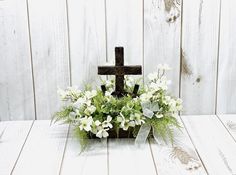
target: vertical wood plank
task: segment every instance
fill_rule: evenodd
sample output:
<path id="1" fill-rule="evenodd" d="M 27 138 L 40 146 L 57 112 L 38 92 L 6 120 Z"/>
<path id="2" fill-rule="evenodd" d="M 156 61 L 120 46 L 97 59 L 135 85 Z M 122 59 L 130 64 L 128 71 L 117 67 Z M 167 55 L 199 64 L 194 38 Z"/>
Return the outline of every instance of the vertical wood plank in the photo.
<path id="1" fill-rule="evenodd" d="M 101 175 L 107 175 L 108 173 L 107 152 L 107 142 L 102 142 L 101 140 L 97 139 L 90 139 L 87 146 L 85 150 L 81 152 L 81 146 L 78 139 L 74 137 L 72 128 L 71 130 L 68 139 L 66 147 L 63 161 L 61 169 L 61 175 L 94 175 L 92 174 Z"/>
<path id="2" fill-rule="evenodd" d="M 180 1 L 176 0 L 145 0 L 144 3 L 144 67 L 144 73 L 145 77 L 150 73 L 157 70 L 157 65 L 160 64 L 167 63 L 172 69 L 168 76 L 172 82 L 170 90 L 175 96 L 179 96 L 179 83 L 180 61 L 180 40 L 181 18 L 181 6 Z"/>
<path id="3" fill-rule="evenodd" d="M 14 0 L 8 1 L 0 1 L 0 68 L 0 120 L 7 120 L 30 119 L 35 119 L 34 103 L 34 99 L 33 84 L 31 66 L 30 46 L 29 39 L 29 34 L 27 18 L 27 6 L 25 0 Z"/>
<path id="4" fill-rule="evenodd" d="M 46 120 L 42 120 L 40 121 L 35 121 L 21 154 L 12 174 L 17 175 L 28 175 L 32 174 L 37 175 L 48 175 L 59 174 L 62 159 L 66 142 L 68 130 L 68 125 L 64 125 L 56 124 L 50 126 L 50 121 Z"/>
<path id="5" fill-rule="evenodd" d="M 218 77 L 217 108 L 217 113 L 220 114 L 225 114 L 236 113 L 236 107 L 235 109 L 236 99 L 236 90 L 235 92 L 236 86 L 236 50 L 236 37 L 235 33 L 236 29 L 236 13 L 235 9 L 236 5 L 236 1 L 232 0 L 222 0 L 221 11 L 221 25 L 219 55 L 219 62 Z"/>
<path id="6" fill-rule="evenodd" d="M 69 24 L 70 46 L 71 64 L 72 84 L 77 85 L 81 88 L 88 83 L 92 84 L 96 84 L 99 80 L 97 73 L 97 68 L 98 64 L 102 64 L 106 62 L 106 49 L 105 16 L 105 4 L 104 0 L 68 0 L 68 10 Z"/>
<path id="7" fill-rule="evenodd" d="M 143 9 L 143 5 L 142 0 L 106 0 L 107 28 L 107 43 L 108 61 L 114 64 L 115 58 L 115 46 L 124 46 L 124 56 L 125 64 L 142 65 L 143 61 L 143 12 L 142 14 Z"/>
<path id="8" fill-rule="evenodd" d="M 57 88 L 59 87 L 63 88 L 69 85 L 69 63 L 67 27 L 66 6 L 66 0 L 29 0 L 29 16 L 31 36 L 33 62 L 34 74 L 35 85 L 36 101 L 37 119 L 49 119 L 56 110 L 58 108 L 59 102 L 57 94 Z"/>
<path id="9" fill-rule="evenodd" d="M 220 175 L 224 174 L 225 175 L 231 175 L 236 173 L 236 165 L 235 167 L 236 161 L 236 144 L 228 132 L 216 116 L 211 115 L 203 116 L 182 116 L 183 121 L 189 134 L 199 154 L 202 159 L 207 170 L 209 174 Z"/>
<path id="10" fill-rule="evenodd" d="M 26 139 L 32 125 L 33 121 L 9 121 L 7 122 L 1 122 L 0 125 L 0 132 L 1 134 L 3 130 L 3 134 L 1 138 L 0 136 L 0 174 L 3 175 L 7 175 L 11 174 L 11 172 L 16 163 Z"/>
<path id="11" fill-rule="evenodd" d="M 184 114 L 215 114 L 216 89 L 217 67 L 218 42 L 219 22 L 220 4 L 219 0 L 211 1 L 213 0 L 198 0 L 194 1 L 184 0 L 183 3 L 183 11 L 182 46 L 182 55 L 181 96 L 184 102 L 184 107 L 185 109 Z"/>
<path id="12" fill-rule="evenodd" d="M 138 147 L 134 145 L 134 139 L 110 139 L 108 145 L 109 167 L 109 174 L 112 175 L 131 175 L 129 174 L 141 175 L 145 174 L 152 175 L 156 175 L 156 173 L 155 168 L 150 149 L 149 144 L 145 144 L 142 148 L 138 148 Z"/>

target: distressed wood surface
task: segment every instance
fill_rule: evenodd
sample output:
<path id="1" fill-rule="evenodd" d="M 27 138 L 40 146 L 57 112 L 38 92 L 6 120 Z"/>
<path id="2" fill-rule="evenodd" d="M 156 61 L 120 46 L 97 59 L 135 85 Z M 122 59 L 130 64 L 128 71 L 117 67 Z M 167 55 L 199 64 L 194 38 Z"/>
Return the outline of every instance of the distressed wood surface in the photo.
<path id="1" fill-rule="evenodd" d="M 209 174 L 216 175 L 231 175 L 236 174 L 236 156 L 235 158 L 236 152 L 236 142 L 232 138 L 228 132 L 220 121 L 216 116 L 212 115 L 202 116 L 182 116 L 183 121 L 187 130 L 190 135 L 193 142 Z"/>
<path id="2" fill-rule="evenodd" d="M 109 139 L 108 146 L 108 151 L 109 171 L 109 175 L 131 175 L 129 174 L 141 175 L 145 174 L 152 175 L 156 175 L 155 167 L 149 145 L 148 143 L 139 148 L 135 145 L 134 144 L 134 139 Z"/>
<path id="3" fill-rule="evenodd" d="M 102 142 L 99 140 L 95 139 L 89 140 L 87 148 L 82 152 L 80 143 L 79 143 L 78 139 L 74 138 L 73 131 L 71 128 L 66 147 L 63 161 L 61 169 L 61 175 L 94 175 L 92 174 L 101 175 L 106 175 L 108 174 L 107 153 L 107 146 L 106 141 Z"/>
<path id="4" fill-rule="evenodd" d="M 175 96 L 179 96 L 179 85 L 180 63 L 180 55 L 181 21 L 181 8 L 180 1 L 176 0 L 145 0 L 144 3 L 144 73 L 145 79 L 148 74 L 153 72 L 157 70 L 157 65 L 165 63 L 169 64 L 172 69 L 168 74 L 168 78 L 172 81 L 172 86 L 171 84 L 170 90 Z"/>
<path id="5" fill-rule="evenodd" d="M 107 46 L 108 60 L 113 66 L 115 59 L 114 48 L 120 46 L 124 47 L 124 56 L 125 64 L 134 65 L 143 65 L 143 31 L 142 8 L 142 0 L 106 0 L 106 10 L 107 32 Z"/>
<path id="6" fill-rule="evenodd" d="M 26 1 L 22 0 L 13 0 L 9 1 L 3 0 L 5 1 L 0 1 L 0 121 L 2 120 L 35 119 L 34 108 L 34 102 L 33 85 L 31 65 L 30 45 L 29 38 L 29 34 L 27 16 L 27 8 Z"/>
<path id="7" fill-rule="evenodd" d="M 16 175 L 32 175 L 30 174 L 39 175 L 43 175 L 41 174 L 47 175 L 58 174 L 60 169 L 62 159 L 66 143 L 68 131 L 68 125 L 64 125 L 56 124 L 49 126 L 51 121 L 43 120 L 41 121 L 35 121 L 21 154 L 15 168 L 14 167 L 13 174 Z"/>
<path id="8" fill-rule="evenodd" d="M 109 174 L 111 175 L 126 174 L 173 175 L 177 174 L 186 175 L 203 175 L 207 174 L 212 175 L 231 175 L 236 174 L 236 157 L 234 156 L 236 153 L 235 128 L 236 124 L 235 115 L 223 115 L 217 116 L 212 115 L 204 116 L 181 116 L 184 125 L 183 132 L 175 131 L 175 142 L 174 147 L 163 145 L 158 145 L 152 140 L 148 143 L 139 147 L 134 144 L 134 139 L 109 139 L 108 144 L 106 140 L 89 140 L 89 145 L 84 152 L 81 153 L 81 147 L 78 140 L 73 137 L 72 129 L 69 130 L 69 126 L 57 124 L 50 126 L 50 121 L 35 121 L 33 125 L 33 121 L 11 122 L 0 122 L 0 158 L 0 171 L 3 175 L 12 173 L 17 175 L 46 174 L 44 175 L 59 174 L 77 174 L 86 175 L 99 174 L 104 175 Z"/>
<path id="9" fill-rule="evenodd" d="M 222 1 L 221 12 L 221 19 L 219 49 L 219 60 L 218 83 L 218 89 L 217 96 L 218 94 L 217 103 L 217 113 L 220 114 L 227 114 L 236 113 L 236 107 L 235 109 L 236 99 L 236 75 L 235 77 L 236 71 L 236 37 L 235 33 L 236 29 L 236 13 L 235 9 L 236 5 L 236 1 L 232 0 L 224 0 Z"/>
<path id="10" fill-rule="evenodd" d="M 234 138 L 234 139 L 236 143 L 236 114 L 229 114 L 227 115 L 218 115 L 219 118 L 227 129 L 233 138 Z"/>
<path id="11" fill-rule="evenodd" d="M 11 172 L 16 163 L 26 139 L 32 125 L 33 121 L 9 121 L 7 122 L 0 122 L 0 136 L 1 134 L 0 138 L 0 174 L 3 175 L 7 175 L 11 174 Z"/>
<path id="12" fill-rule="evenodd" d="M 58 87 L 64 88 L 69 85 L 69 63 L 68 40 L 67 26 L 66 9 L 66 0 L 29 0 L 29 18 L 31 35 L 32 51 L 33 64 L 35 87 L 36 105 L 37 119 L 50 119 L 52 114 L 58 109 L 59 103 L 59 99 L 57 93 Z"/>
<path id="13" fill-rule="evenodd" d="M 106 63 L 106 45 L 105 12 L 105 1 L 103 0 L 68 0 L 68 9 L 70 44 L 71 69 L 72 79 L 72 84 L 77 85 L 81 88 L 83 88 L 85 84 L 89 83 L 93 85 L 99 83 L 99 78 L 97 74 L 97 66 Z"/>
<path id="14" fill-rule="evenodd" d="M 217 64 L 218 44 L 219 21 L 220 7 L 220 0 L 197 0 L 193 1 L 185 0 L 183 2 L 183 14 L 182 37 L 182 51 L 181 55 L 182 61 L 181 86 L 181 97 L 184 102 L 184 109 L 183 114 L 215 114 L 216 94 Z"/>
<path id="15" fill-rule="evenodd" d="M 184 101 L 184 109 L 183 114 L 215 114 L 236 113 L 236 108 L 234 107 L 236 96 L 235 86 L 236 79 L 234 75 L 236 71 L 235 64 L 235 37 L 234 32 L 236 27 L 235 22 L 236 16 L 234 8 L 236 4 L 234 0 L 223 0 L 220 8 L 220 0 L 198 0 L 194 1 L 184 0 L 181 8 L 180 0 L 96 0 L 30 0 L 26 1 L 20 0 L 0 0 L 0 62 L 0 120 L 31 119 L 49 119 L 58 108 L 59 102 L 56 91 L 58 87 L 64 88 L 70 84 L 77 85 L 81 88 L 87 83 L 98 84 L 97 65 L 104 65 L 105 61 L 114 62 L 114 47 L 119 46 L 124 46 L 125 61 L 129 64 L 143 64 L 144 76 L 155 70 L 158 63 L 168 63 L 173 69 L 167 76 L 173 81 L 170 90 L 175 96 L 181 95 Z"/>
<path id="16" fill-rule="evenodd" d="M 190 139 L 183 125 L 182 124 L 180 125 L 184 128 L 180 131 L 181 130 L 176 130 L 174 131 L 175 135 L 175 142 L 173 146 L 171 145 L 162 145 L 158 144 L 153 140 L 150 142 L 155 163 L 157 167 L 158 173 L 158 175 L 177 175 L 175 174 L 187 175 L 191 174 L 192 175 L 207 175 L 207 173 L 198 155 L 195 150 L 195 148 Z M 179 119 L 180 123 L 182 122 Z"/>

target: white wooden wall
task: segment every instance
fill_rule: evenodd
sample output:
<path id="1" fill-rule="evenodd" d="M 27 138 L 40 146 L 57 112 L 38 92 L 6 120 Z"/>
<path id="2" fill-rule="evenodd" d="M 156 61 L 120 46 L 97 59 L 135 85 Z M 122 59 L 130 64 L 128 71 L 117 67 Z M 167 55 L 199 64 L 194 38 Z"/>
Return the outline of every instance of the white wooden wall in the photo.
<path id="1" fill-rule="evenodd" d="M 71 85 L 77 85 L 82 88 L 85 83 L 98 82 L 97 65 L 101 65 L 114 60 L 114 46 L 124 46 L 126 64 L 139 64 L 143 66 L 145 82 L 147 74 L 155 70 L 158 63 L 168 63 L 173 69 L 168 75 L 172 82 L 170 90 L 174 95 L 179 96 L 184 99 L 184 114 L 215 114 L 236 113 L 236 19 L 236 0 L 0 0 L 0 120 L 37 119 L 49 119 L 59 106 L 58 98 L 56 92 L 58 87 L 64 88 Z"/>

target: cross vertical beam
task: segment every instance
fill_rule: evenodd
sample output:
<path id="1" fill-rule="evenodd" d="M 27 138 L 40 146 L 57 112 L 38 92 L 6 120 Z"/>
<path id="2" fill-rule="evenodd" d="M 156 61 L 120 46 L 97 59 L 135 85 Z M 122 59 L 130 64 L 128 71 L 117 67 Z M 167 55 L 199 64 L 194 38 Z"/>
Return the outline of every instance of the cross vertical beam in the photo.
<path id="1" fill-rule="evenodd" d="M 112 95 L 117 97 L 121 97 L 127 94 L 124 90 L 124 75 L 138 75 L 142 74 L 142 67 L 140 66 L 124 66 L 124 48 L 122 47 L 116 47 L 115 50 L 115 66 L 98 66 L 98 74 L 101 75 L 114 75 L 116 76 L 115 85 L 115 90 L 112 94 Z M 138 87 L 136 87 L 134 91 L 136 94 L 138 90 Z M 102 88 L 103 92 L 105 91 L 104 85 Z"/>

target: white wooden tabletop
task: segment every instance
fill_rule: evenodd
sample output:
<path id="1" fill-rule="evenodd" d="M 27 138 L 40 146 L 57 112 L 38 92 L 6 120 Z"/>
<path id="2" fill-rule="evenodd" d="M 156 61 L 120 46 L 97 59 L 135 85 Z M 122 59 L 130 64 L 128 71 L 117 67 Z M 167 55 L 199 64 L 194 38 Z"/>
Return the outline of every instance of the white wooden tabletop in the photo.
<path id="1" fill-rule="evenodd" d="M 18 175 L 56 175 L 60 174 L 65 175 L 132 175 L 226 175 L 236 175 L 236 115 L 207 115 L 203 116 L 181 116 L 180 119 L 183 125 L 183 132 L 176 134 L 177 143 L 173 147 L 169 146 L 157 145 L 153 140 L 149 140 L 148 143 L 140 147 L 135 146 L 133 139 L 111 139 L 102 141 L 95 139 L 90 141 L 89 145 L 85 151 L 80 154 L 81 148 L 78 140 L 74 139 L 72 133 L 72 129 L 67 125 L 50 125 L 50 121 L 46 120 L 36 121 L 18 121 L 0 122 L 0 175 L 7 175 L 11 174 Z"/>

